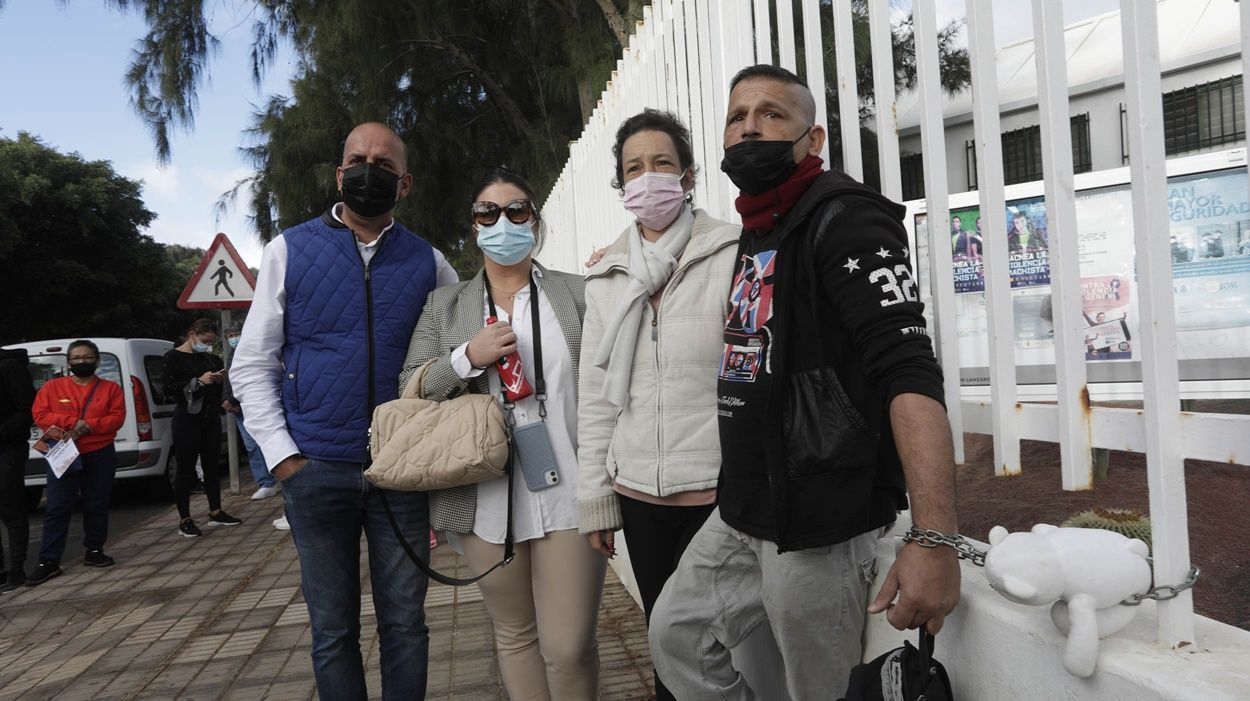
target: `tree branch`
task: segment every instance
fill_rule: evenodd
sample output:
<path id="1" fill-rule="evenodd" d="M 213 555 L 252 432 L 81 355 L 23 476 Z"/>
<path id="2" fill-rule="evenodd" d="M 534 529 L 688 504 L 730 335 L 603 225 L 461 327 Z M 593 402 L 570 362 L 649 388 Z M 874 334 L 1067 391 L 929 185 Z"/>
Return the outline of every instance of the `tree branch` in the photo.
<path id="1" fill-rule="evenodd" d="M 628 46 L 629 36 L 624 18 L 616 7 L 612 0 L 597 0 L 605 18 L 617 39 L 622 49 Z"/>
<path id="2" fill-rule="evenodd" d="M 411 40 L 407 43 L 424 46 L 442 51 L 463 68 L 471 73 L 482 82 L 490 99 L 496 102 L 503 111 L 517 132 L 528 138 L 535 138 L 539 136 L 518 105 L 498 81 L 487 71 L 475 62 L 471 56 L 456 44 L 439 39 L 425 39 L 421 40 Z"/>

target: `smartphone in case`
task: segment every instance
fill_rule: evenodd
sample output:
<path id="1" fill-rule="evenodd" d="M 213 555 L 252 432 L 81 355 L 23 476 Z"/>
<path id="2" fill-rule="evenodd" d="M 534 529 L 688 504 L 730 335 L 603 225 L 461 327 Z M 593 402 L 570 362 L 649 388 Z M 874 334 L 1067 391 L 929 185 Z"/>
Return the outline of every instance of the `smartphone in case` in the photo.
<path id="1" fill-rule="evenodd" d="M 532 493 L 557 485 L 560 480 L 557 464 L 545 422 L 541 421 L 513 428 L 513 438 L 515 442 L 517 459 L 528 488 Z"/>

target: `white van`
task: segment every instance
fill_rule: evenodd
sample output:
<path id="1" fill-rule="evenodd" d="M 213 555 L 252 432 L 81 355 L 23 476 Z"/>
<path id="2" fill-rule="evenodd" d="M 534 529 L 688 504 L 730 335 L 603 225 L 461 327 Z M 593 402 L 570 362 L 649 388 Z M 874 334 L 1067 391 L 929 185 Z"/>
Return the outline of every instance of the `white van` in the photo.
<path id="1" fill-rule="evenodd" d="M 125 422 L 114 440 L 118 464 L 116 478 L 161 477 L 161 486 L 171 484 L 175 464 L 171 449 L 172 441 L 171 420 L 174 408 L 174 400 L 164 396 L 161 387 L 162 356 L 174 346 L 170 341 L 151 339 L 87 338 L 99 347 L 100 361 L 96 376 L 121 385 L 127 410 Z M 9 349 L 24 348 L 29 354 L 28 367 L 37 391 L 48 379 L 68 375 L 67 351 L 70 343 L 77 339 L 68 338 L 7 345 Z M 38 504 L 46 478 L 47 464 L 43 456 L 32 448 L 27 461 L 25 482 L 32 505 Z M 31 444 L 39 436 L 39 429 L 32 427 Z"/>

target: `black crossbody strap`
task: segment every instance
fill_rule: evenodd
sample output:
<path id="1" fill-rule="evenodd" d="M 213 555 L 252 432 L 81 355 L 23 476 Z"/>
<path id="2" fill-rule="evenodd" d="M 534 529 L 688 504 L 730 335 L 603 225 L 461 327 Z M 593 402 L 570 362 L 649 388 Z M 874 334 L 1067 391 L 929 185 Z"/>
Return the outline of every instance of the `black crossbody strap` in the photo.
<path id="1" fill-rule="evenodd" d="M 454 578 L 436 571 L 417 553 L 408 541 L 397 521 L 382 489 L 377 490 L 390 524 L 402 548 L 409 559 L 424 573 L 431 579 L 440 583 L 451 586 L 465 586 L 475 583 L 497 569 L 510 563 L 514 556 L 514 549 L 512 525 L 512 486 L 513 459 L 515 453 L 511 438 L 509 435 L 509 455 L 506 467 L 508 478 L 508 519 L 503 559 L 481 574 L 468 578 Z"/>
<path id="2" fill-rule="evenodd" d="M 534 338 L 534 368 L 536 397 L 540 404 L 540 413 L 545 419 L 546 413 L 545 404 L 546 396 L 541 337 L 541 326 L 539 296 L 539 291 L 535 280 L 531 277 L 530 285 L 531 289 L 530 302 L 532 326 L 532 331 Z"/>
<path id="3" fill-rule="evenodd" d="M 103 380 L 97 377 L 95 382 L 89 391 L 79 416 L 79 420 L 84 420 L 90 405 L 95 394 L 100 385 Z"/>

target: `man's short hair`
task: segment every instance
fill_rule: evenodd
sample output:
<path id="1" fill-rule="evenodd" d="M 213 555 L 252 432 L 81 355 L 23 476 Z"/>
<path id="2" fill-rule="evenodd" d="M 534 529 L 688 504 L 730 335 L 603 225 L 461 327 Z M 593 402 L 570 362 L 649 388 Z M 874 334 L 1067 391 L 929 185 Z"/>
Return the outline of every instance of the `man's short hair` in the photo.
<path id="1" fill-rule="evenodd" d="M 816 118 L 816 106 L 815 99 L 808 85 L 793 72 L 785 68 L 770 64 L 758 64 L 741 69 L 732 79 L 729 88 L 730 94 L 742 80 L 757 78 L 771 80 L 788 85 L 795 85 L 800 87 L 804 96 L 803 103 L 799 106 L 807 111 L 808 121 L 814 122 Z"/>
<path id="2" fill-rule="evenodd" d="M 67 358 L 76 348 L 85 347 L 90 348 L 93 354 L 98 358 L 100 355 L 98 347 L 94 342 L 84 339 L 79 339 L 69 344 L 66 352 Z"/>
<path id="3" fill-rule="evenodd" d="M 401 166 L 406 174 L 409 167 L 407 159 L 407 145 L 404 140 L 395 129 L 385 122 L 372 121 L 370 122 L 363 122 L 355 126 L 343 140 L 341 150 L 341 160 L 346 160 L 347 156 L 347 143 L 352 133 L 364 126 L 369 125 L 379 126 L 390 132 L 395 138 L 400 148 L 400 157 L 402 160 Z"/>

